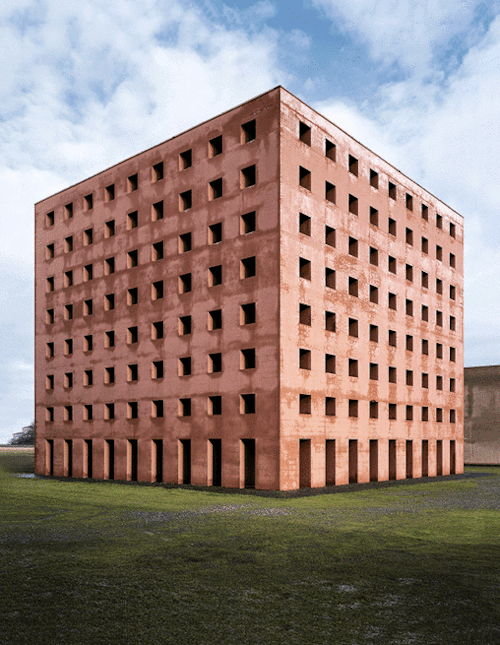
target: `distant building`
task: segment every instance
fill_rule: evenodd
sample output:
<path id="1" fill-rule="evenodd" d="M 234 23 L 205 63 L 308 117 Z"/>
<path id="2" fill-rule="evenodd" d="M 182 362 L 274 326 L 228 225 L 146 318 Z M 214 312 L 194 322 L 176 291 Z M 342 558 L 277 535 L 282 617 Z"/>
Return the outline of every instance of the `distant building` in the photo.
<path id="1" fill-rule="evenodd" d="M 485 465 L 500 465 L 500 365 L 464 368 L 464 460 L 466 464 Z"/>
<path id="2" fill-rule="evenodd" d="M 38 474 L 283 490 L 463 472 L 463 218 L 283 88 L 278 87 L 36 204 L 36 470 Z"/>

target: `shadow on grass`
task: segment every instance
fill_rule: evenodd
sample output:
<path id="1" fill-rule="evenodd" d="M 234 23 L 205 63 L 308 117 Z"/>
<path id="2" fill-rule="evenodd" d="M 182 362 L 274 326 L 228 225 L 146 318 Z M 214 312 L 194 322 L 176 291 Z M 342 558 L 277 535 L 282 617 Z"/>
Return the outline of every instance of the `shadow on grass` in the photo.
<path id="1" fill-rule="evenodd" d="M 84 479 L 61 477 L 49 477 L 36 475 L 37 478 L 64 482 L 69 481 L 91 484 L 96 482 L 106 485 L 132 486 L 162 488 L 168 490 L 187 490 L 212 493 L 224 495 L 243 495 L 266 498 L 289 499 L 322 495 L 404 487 L 422 484 L 452 481 L 457 482 L 490 476 L 492 472 L 467 472 L 463 474 L 456 475 L 416 478 L 407 479 L 344 485 L 340 486 L 329 486 L 318 488 L 302 488 L 297 490 L 287 491 L 259 490 L 251 488 L 240 489 L 179 484 L 139 482 L 137 481 Z"/>

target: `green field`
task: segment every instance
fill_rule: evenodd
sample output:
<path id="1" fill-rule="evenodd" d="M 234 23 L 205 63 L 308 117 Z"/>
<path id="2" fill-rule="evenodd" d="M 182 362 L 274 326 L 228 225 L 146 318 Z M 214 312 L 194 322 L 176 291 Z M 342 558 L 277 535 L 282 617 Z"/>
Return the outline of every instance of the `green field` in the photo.
<path id="1" fill-rule="evenodd" d="M 0 644 L 68 645 L 172 643 L 177 645 L 297 643 L 335 645 L 396 644 L 497 645 L 500 641 L 500 475 L 496 469 L 469 469 L 466 479 L 411 485 L 399 484 L 350 492 L 297 497 L 276 497 L 179 489 L 157 486 L 19 477 L 20 472 L 33 472 L 33 455 L 0 453 Z"/>

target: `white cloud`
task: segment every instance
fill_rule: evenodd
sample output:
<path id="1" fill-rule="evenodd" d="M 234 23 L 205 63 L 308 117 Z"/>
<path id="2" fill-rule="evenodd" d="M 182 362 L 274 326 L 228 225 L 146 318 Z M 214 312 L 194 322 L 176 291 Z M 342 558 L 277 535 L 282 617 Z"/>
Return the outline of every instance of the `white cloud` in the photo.
<path id="1" fill-rule="evenodd" d="M 465 312 L 466 364 L 500 363 L 500 229 L 498 225 L 500 197 L 498 170 L 500 166 L 500 104 L 497 99 L 500 88 L 500 16 L 491 23 L 483 39 L 468 51 L 457 71 L 449 77 L 444 85 L 424 81 L 416 77 L 400 83 L 380 86 L 378 98 L 367 105 L 356 106 L 336 100 L 325 101 L 315 107 L 338 125 L 418 182 L 465 217 Z"/>
<path id="2" fill-rule="evenodd" d="M 324 11 L 338 27 L 356 36 L 368 47 L 373 58 L 387 65 L 396 64 L 419 75 L 427 72 L 436 49 L 441 49 L 457 35 L 469 28 L 479 1 L 449 0 L 351 0 L 312 0 L 312 5 Z"/>
<path id="3" fill-rule="evenodd" d="M 139 5 L 133 0 L 88 1 L 79 4 L 57 0 L 13 0 L 0 6 L 0 123 L 0 193 L 2 197 L 0 261 L 4 283 L 0 293 L 0 327 L 6 340 L 1 346 L 3 383 L 0 387 L 0 442 L 7 441 L 15 430 L 31 420 L 32 411 L 21 412 L 32 393 L 32 371 L 18 369 L 14 362 L 21 356 L 28 365 L 32 359 L 32 338 L 33 204 L 55 192 L 277 85 L 282 76 L 277 63 L 279 34 L 265 27 L 264 21 L 274 13 L 274 4 L 264 0 L 242 13 L 232 9 L 228 27 L 221 24 L 217 14 L 211 22 L 195 5 L 173 0 L 143 0 Z M 12 324 L 16 315 L 24 317 L 17 332 Z M 29 398 L 26 387 L 26 373 L 30 374 Z"/>

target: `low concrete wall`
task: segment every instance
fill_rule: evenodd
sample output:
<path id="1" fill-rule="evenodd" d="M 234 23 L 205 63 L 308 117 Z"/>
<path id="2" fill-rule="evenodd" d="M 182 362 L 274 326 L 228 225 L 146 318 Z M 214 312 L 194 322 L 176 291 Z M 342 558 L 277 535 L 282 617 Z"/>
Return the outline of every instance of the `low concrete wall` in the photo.
<path id="1" fill-rule="evenodd" d="M 466 464 L 500 465 L 500 365 L 464 368 L 464 460 Z"/>

